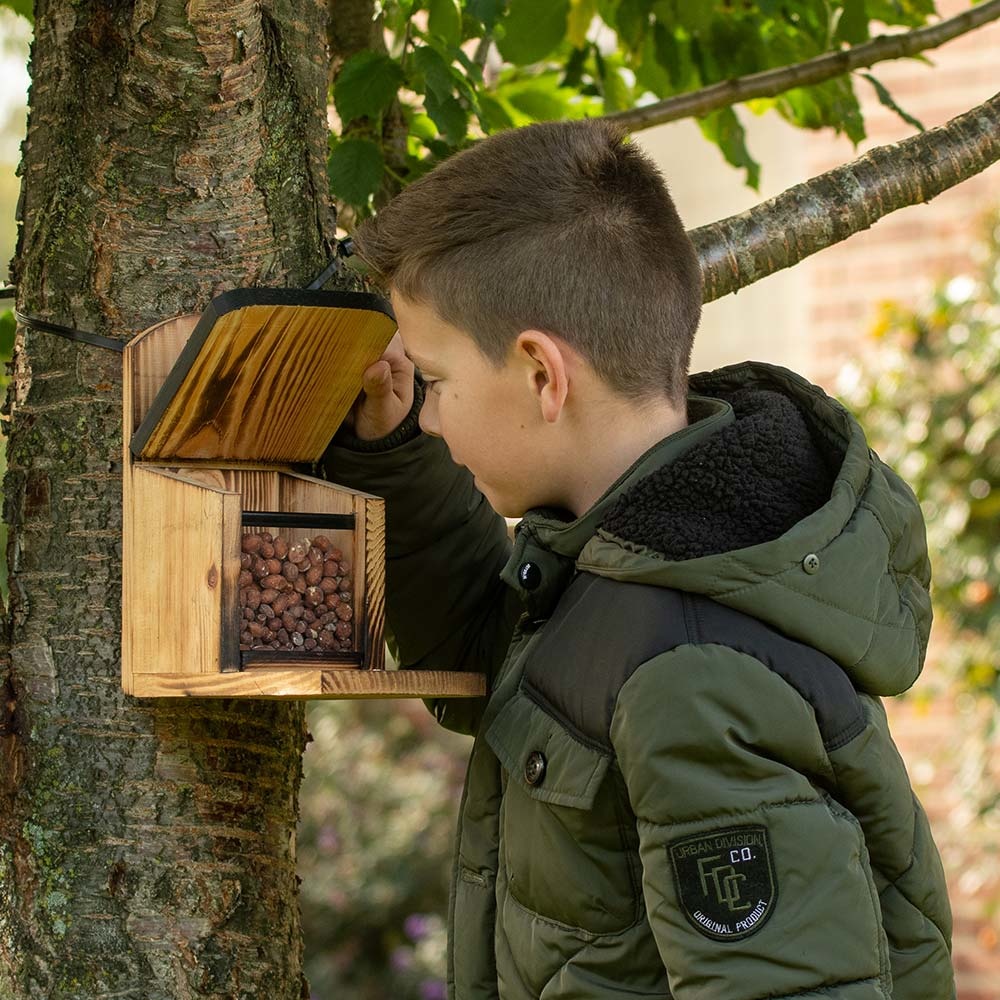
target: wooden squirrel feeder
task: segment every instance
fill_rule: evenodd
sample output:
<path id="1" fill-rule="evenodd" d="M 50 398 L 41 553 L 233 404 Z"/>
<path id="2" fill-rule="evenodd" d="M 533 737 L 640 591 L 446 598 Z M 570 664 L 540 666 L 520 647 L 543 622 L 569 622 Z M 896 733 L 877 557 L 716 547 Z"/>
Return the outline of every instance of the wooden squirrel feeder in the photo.
<path id="1" fill-rule="evenodd" d="M 388 304 L 371 294 L 280 289 L 241 289 L 219 295 L 202 315 L 185 315 L 161 322 L 136 336 L 124 349 L 123 590 L 122 683 L 126 693 L 142 697 L 190 696 L 291 698 L 472 697 L 486 694 L 483 674 L 384 669 L 384 501 L 295 471 L 294 465 L 317 462 L 356 398 L 364 370 L 379 357 L 396 329 Z M 310 567 L 309 587 L 297 567 Z"/>

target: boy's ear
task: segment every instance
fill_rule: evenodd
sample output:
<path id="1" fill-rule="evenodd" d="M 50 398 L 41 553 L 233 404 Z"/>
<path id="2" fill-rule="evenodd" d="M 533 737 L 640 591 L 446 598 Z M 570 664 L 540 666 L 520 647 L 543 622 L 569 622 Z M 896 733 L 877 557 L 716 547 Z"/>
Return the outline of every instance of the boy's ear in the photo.
<path id="1" fill-rule="evenodd" d="M 542 417 L 546 422 L 555 423 L 562 412 L 569 390 L 569 376 L 572 362 L 567 345 L 559 339 L 538 330 L 525 330 L 520 333 L 515 342 L 515 353 L 525 366 L 530 390 L 538 401 Z"/>

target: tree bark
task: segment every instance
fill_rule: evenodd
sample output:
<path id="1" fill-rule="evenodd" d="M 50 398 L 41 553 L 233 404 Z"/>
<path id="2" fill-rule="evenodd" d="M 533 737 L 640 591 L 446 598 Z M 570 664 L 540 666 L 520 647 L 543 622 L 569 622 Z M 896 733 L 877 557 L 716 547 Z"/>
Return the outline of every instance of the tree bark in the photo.
<path id="1" fill-rule="evenodd" d="M 1000 94 L 942 126 L 894 144 L 876 148 L 858 159 L 794 187 L 744 213 L 690 231 L 702 267 L 705 303 L 736 291 L 874 225 L 881 217 L 904 207 L 926 201 L 1000 160 Z"/>
<path id="2" fill-rule="evenodd" d="M 302 704 L 264 701 L 138 700 L 124 696 L 120 687 L 121 356 L 22 326 L 18 332 L 9 405 L 9 470 L 4 483 L 5 517 L 10 525 L 10 612 L 4 629 L 8 656 L 0 661 L 0 994 L 13 1000 L 110 997 L 155 1000 L 254 998 L 293 1000 L 304 996 L 294 843 L 301 754 L 306 737 Z M 334 230 L 325 181 L 326 5 L 320 0 L 109 0 L 98 4 L 37 0 L 30 117 L 24 150 L 20 240 L 15 270 L 21 312 L 125 340 L 160 319 L 201 308 L 221 290 L 248 285 L 304 285 L 327 261 Z"/>

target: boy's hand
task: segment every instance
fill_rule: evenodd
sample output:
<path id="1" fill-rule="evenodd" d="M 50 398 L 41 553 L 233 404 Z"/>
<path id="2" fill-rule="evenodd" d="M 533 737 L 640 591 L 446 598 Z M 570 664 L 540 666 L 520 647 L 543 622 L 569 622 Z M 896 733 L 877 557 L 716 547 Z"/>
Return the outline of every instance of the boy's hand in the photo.
<path id="1" fill-rule="evenodd" d="M 413 385 L 415 366 L 406 355 L 401 337 L 397 331 L 381 358 L 366 369 L 363 376 L 363 389 L 345 423 L 352 425 L 356 436 L 364 440 L 375 440 L 386 436 L 394 431 L 408 415 L 413 405 L 414 393 Z"/>

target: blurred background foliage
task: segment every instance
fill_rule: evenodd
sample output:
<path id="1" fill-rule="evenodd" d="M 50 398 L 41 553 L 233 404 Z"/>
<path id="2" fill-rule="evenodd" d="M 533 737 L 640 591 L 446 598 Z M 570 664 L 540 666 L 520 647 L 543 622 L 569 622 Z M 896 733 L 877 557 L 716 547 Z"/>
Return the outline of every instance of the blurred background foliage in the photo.
<path id="1" fill-rule="evenodd" d="M 837 388 L 846 404 L 858 415 L 875 450 L 914 487 L 925 516 L 933 569 L 934 626 L 949 638 L 938 646 L 938 658 L 959 691 L 982 697 L 990 707 L 980 749 L 985 761 L 1000 734 L 1000 620 L 998 594 L 1000 587 L 1000 211 L 993 211 L 981 224 L 977 273 L 950 277 L 915 308 L 886 301 L 871 332 L 875 348 L 843 368 Z M 997 789 L 986 782 L 976 789 L 983 811 L 998 809 L 1000 798 Z"/>
<path id="2" fill-rule="evenodd" d="M 298 846 L 307 975 L 316 1000 L 350 997 L 359 1000 L 446 1000 L 444 981 L 448 885 L 458 802 L 471 741 L 442 729 L 421 702 L 350 702 L 311 702 L 308 719 L 313 740 L 306 751 Z"/>

